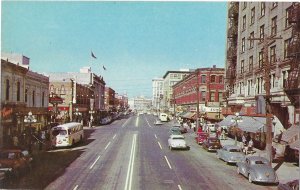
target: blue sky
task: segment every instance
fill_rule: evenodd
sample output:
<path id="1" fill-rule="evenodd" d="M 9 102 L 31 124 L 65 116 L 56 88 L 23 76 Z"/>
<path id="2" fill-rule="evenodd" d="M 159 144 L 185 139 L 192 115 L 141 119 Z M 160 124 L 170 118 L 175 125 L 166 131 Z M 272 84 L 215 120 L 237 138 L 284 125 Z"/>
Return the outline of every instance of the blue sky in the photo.
<path id="1" fill-rule="evenodd" d="M 77 1 L 69 2 L 56 1 L 40 2 L 2 1 L 1 46 L 3 52 L 10 52 L 22 54 L 30 58 L 30 68 L 34 71 L 41 73 L 46 72 L 78 72 L 81 67 L 92 66 L 92 71 L 103 76 L 107 84 L 121 94 L 127 92 L 129 97 L 144 95 L 150 97 L 152 91 L 151 80 L 155 77 L 161 77 L 169 70 L 178 70 L 182 68 L 193 68 L 217 66 L 224 67 L 225 61 L 226 27 L 226 2 L 121 2 Z M 91 58 L 91 50 L 96 55 L 98 59 Z M 106 72 L 102 68 L 103 64 L 107 68 Z"/>

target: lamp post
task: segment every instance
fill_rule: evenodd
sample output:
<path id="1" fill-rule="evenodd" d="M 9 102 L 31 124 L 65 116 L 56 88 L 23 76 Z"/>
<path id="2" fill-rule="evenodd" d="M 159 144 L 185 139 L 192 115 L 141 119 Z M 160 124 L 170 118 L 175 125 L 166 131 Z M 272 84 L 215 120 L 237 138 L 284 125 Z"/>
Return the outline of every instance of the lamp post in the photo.
<path id="1" fill-rule="evenodd" d="M 199 80 L 198 76 L 199 74 L 199 70 L 197 69 L 195 73 L 196 79 L 197 80 L 196 83 L 196 131 L 200 130 L 199 129 Z"/>
<path id="2" fill-rule="evenodd" d="M 80 118 L 81 114 L 78 110 L 78 108 L 76 108 L 74 113 L 76 117 L 75 121 L 78 122 L 80 122 L 78 121 L 82 118 Z"/>
<path id="3" fill-rule="evenodd" d="M 29 123 L 29 128 L 30 132 L 29 135 L 32 135 L 31 132 L 32 134 L 31 129 L 31 123 L 37 122 L 37 120 L 34 115 L 33 115 L 31 111 L 29 111 L 27 116 L 25 116 L 24 121 L 25 123 Z M 28 150 L 31 151 L 31 136 L 29 137 Z"/>
<path id="4" fill-rule="evenodd" d="M 243 122 L 243 120 L 241 116 L 240 116 L 238 112 L 236 113 L 235 114 L 235 118 L 234 116 L 231 120 L 231 122 L 235 122 L 235 145 L 237 145 L 237 132 L 238 124 L 239 122 Z"/>

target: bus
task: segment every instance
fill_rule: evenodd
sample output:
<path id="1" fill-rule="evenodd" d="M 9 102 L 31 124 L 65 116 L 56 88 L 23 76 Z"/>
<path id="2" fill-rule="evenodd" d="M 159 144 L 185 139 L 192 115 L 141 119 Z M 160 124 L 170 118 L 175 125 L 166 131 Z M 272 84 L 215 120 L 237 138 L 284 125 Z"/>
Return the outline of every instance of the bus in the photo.
<path id="1" fill-rule="evenodd" d="M 168 115 L 165 113 L 160 113 L 159 117 L 160 121 L 164 122 L 168 121 Z"/>
<path id="2" fill-rule="evenodd" d="M 71 122 L 71 123 L 62 124 L 52 128 L 51 131 L 51 138 L 52 146 L 55 147 L 68 147 L 72 146 L 78 142 L 83 141 L 84 135 L 83 129 L 83 125 L 80 123 L 75 122 Z"/>

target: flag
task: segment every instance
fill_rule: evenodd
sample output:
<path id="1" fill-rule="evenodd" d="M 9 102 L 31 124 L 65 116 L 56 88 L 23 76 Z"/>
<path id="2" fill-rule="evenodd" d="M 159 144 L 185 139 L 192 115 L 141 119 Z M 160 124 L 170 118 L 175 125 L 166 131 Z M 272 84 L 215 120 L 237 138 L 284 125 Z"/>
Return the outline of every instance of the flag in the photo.
<path id="1" fill-rule="evenodd" d="M 97 59 L 97 58 L 91 50 L 91 56 L 96 59 Z"/>
<path id="2" fill-rule="evenodd" d="M 105 66 L 103 64 L 103 69 L 106 70 Z"/>

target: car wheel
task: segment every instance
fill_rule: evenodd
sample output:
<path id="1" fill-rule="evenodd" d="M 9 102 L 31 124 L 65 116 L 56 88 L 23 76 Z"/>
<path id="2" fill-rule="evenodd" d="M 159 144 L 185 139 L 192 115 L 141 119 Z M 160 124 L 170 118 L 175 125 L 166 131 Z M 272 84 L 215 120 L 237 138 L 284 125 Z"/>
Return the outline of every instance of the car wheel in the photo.
<path id="1" fill-rule="evenodd" d="M 249 183 L 252 183 L 253 181 L 250 173 L 249 172 L 248 179 Z"/>

